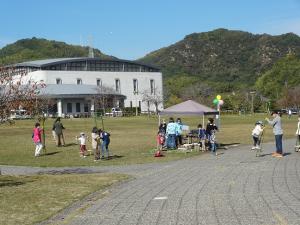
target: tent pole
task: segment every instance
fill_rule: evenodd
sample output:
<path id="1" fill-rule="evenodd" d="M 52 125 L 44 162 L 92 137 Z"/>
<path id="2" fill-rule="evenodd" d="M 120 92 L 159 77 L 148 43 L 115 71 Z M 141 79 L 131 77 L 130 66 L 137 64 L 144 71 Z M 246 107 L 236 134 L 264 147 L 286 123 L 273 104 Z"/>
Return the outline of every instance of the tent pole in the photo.
<path id="1" fill-rule="evenodd" d="M 161 123 L 161 119 L 160 114 L 158 114 L 159 124 L 158 125 L 162 124 Z"/>
<path id="2" fill-rule="evenodd" d="M 203 112 L 202 120 L 202 124 L 203 128 L 205 127 L 204 122 L 204 114 Z"/>

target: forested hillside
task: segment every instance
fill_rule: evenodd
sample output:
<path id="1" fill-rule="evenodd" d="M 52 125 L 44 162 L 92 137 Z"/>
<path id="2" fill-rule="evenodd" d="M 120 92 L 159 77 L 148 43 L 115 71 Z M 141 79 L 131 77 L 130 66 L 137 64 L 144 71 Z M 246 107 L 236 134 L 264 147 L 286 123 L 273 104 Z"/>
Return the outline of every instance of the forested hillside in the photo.
<path id="1" fill-rule="evenodd" d="M 16 42 L 8 45 L 0 49 L 0 65 L 4 65 L 11 64 L 19 62 L 51 58 L 77 57 L 88 57 L 88 47 L 84 47 L 80 46 L 70 45 L 63 42 L 51 41 L 45 39 L 33 38 L 30 39 L 23 39 Z M 98 49 L 94 49 L 94 53 L 96 57 L 107 58 L 114 58 L 101 53 Z"/>
<path id="2" fill-rule="evenodd" d="M 300 37 L 292 33 L 277 36 L 273 36 L 265 34 L 261 35 L 257 35 L 246 32 L 238 31 L 232 31 L 224 29 L 220 29 L 209 32 L 194 33 L 187 36 L 182 40 L 168 47 L 160 49 L 149 54 L 138 60 L 142 62 L 153 64 L 162 68 L 165 77 L 168 78 L 172 76 L 181 75 L 195 76 L 203 81 L 211 81 L 223 84 L 228 83 L 236 85 L 253 85 L 261 73 L 269 69 L 276 61 L 289 53 L 300 55 Z"/>

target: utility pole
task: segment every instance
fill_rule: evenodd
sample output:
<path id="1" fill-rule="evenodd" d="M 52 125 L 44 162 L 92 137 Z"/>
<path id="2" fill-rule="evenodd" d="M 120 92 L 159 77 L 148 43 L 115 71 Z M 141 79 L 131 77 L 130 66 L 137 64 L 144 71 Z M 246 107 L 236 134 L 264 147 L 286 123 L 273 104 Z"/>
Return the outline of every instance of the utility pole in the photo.
<path id="1" fill-rule="evenodd" d="M 253 116 L 254 113 L 254 95 L 257 93 L 254 91 L 252 91 L 250 92 L 251 96 L 251 112 Z"/>

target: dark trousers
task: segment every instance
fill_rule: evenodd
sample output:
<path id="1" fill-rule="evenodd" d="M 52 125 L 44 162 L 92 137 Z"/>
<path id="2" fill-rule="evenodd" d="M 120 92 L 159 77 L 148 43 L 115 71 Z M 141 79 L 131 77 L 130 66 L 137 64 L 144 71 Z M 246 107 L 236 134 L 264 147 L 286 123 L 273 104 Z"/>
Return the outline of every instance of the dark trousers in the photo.
<path id="1" fill-rule="evenodd" d="M 182 141 L 182 136 L 181 135 L 177 135 L 176 138 L 176 147 L 178 147 L 178 146 L 183 144 Z"/>
<path id="2" fill-rule="evenodd" d="M 259 146 L 260 145 L 260 141 L 259 137 L 257 137 L 253 136 L 254 144 L 254 146 L 258 145 Z"/>
<path id="3" fill-rule="evenodd" d="M 283 151 L 282 146 L 282 139 L 283 135 L 275 135 L 276 150 L 277 153 L 282 154 Z"/>

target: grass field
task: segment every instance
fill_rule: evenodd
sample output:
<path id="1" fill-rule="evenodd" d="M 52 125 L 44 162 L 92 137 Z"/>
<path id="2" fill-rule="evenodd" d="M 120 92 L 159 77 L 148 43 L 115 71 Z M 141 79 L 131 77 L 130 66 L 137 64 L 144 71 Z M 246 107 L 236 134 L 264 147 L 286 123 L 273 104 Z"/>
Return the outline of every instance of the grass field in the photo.
<path id="1" fill-rule="evenodd" d="M 87 195 L 96 191 L 101 192 L 93 197 L 93 199 L 101 198 L 104 194 L 101 191 L 116 182 L 128 178 L 124 175 L 112 174 L 91 174 L 69 175 L 48 175 L 26 176 L 0 176 L 0 224 L 19 225 L 19 224 L 26 225 L 34 224 L 48 218 L 69 205 L 73 202 L 82 199 Z"/>
<path id="2" fill-rule="evenodd" d="M 156 146 L 155 138 L 157 131 L 157 117 L 132 117 L 128 118 L 104 118 L 105 129 L 111 133 L 111 143 L 110 148 L 113 154 L 118 156 L 116 158 L 95 163 L 92 156 L 83 159 L 79 157 L 79 146 L 75 144 L 75 136 L 81 132 L 85 132 L 90 136 L 91 130 L 94 125 L 94 119 L 63 119 L 62 121 L 66 129 L 64 133 L 67 146 L 58 148 L 56 147 L 51 135 L 51 128 L 53 123 L 53 119 L 46 119 L 46 142 L 47 150 L 45 155 L 37 158 L 33 156 L 35 147 L 30 138 L 35 120 L 18 121 L 12 126 L 0 126 L 0 164 L 5 165 L 24 165 L 48 167 L 53 166 L 78 166 L 101 165 L 123 164 L 144 163 L 179 159 L 200 154 L 195 152 L 187 154 L 179 152 L 166 153 L 166 157 L 158 158 L 153 158 L 153 151 Z M 244 116 L 230 115 L 222 116 L 220 131 L 217 135 L 218 142 L 224 144 L 231 144 L 235 143 L 246 144 L 252 143 L 251 134 L 255 121 L 264 119 L 266 115 L 261 114 L 253 116 Z M 294 137 L 297 121 L 297 117 L 295 116 L 290 119 L 283 117 L 284 138 L 290 138 Z M 183 123 L 189 125 L 191 129 L 196 129 L 197 125 L 202 122 L 202 117 L 185 117 L 181 116 Z M 267 126 L 265 141 L 273 141 L 272 127 Z M 100 127 L 102 121 L 98 120 L 98 126 Z M 88 143 L 88 150 L 92 147 Z"/>

